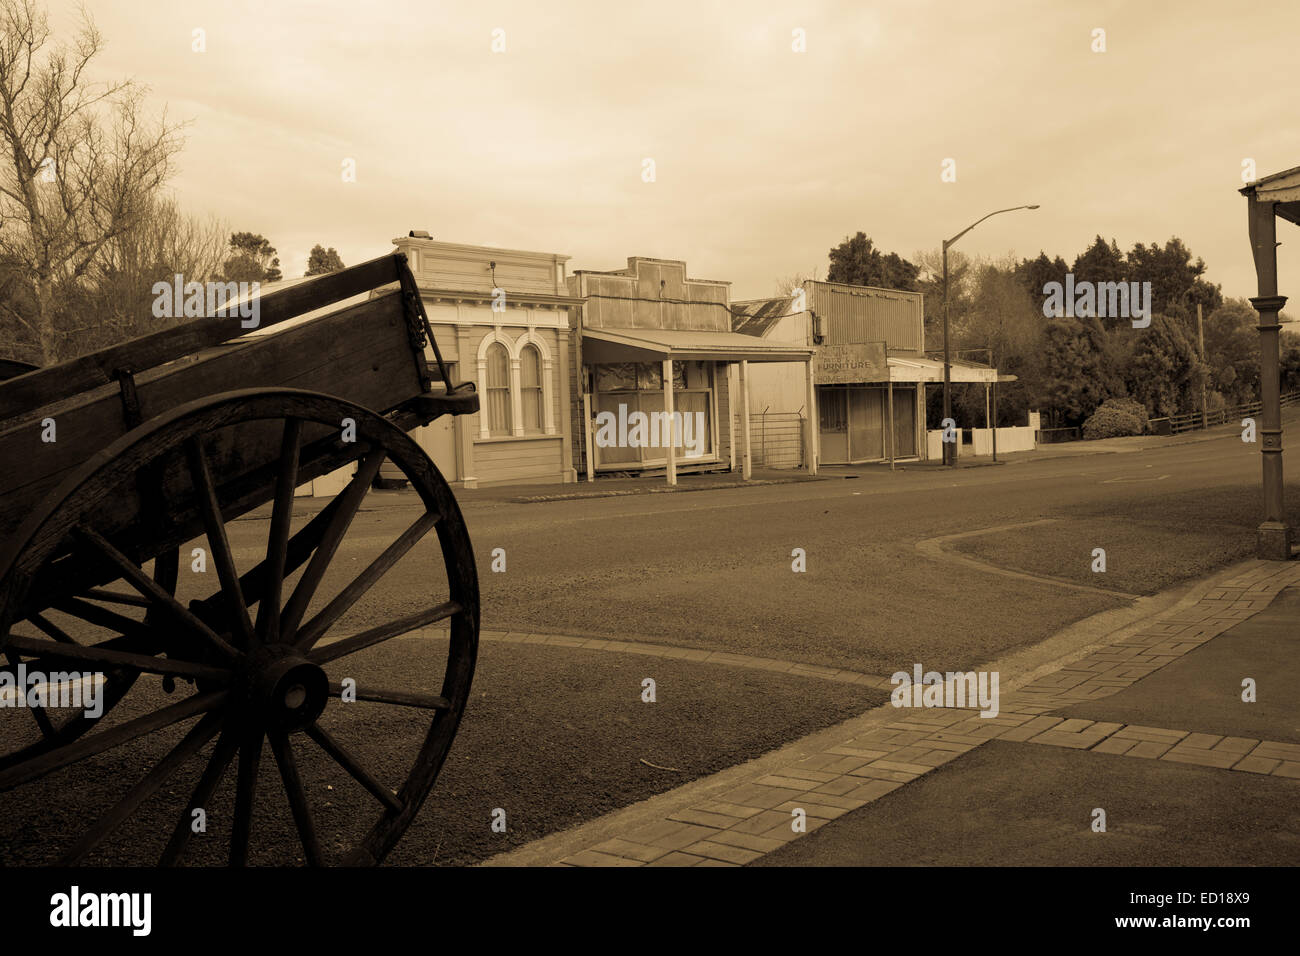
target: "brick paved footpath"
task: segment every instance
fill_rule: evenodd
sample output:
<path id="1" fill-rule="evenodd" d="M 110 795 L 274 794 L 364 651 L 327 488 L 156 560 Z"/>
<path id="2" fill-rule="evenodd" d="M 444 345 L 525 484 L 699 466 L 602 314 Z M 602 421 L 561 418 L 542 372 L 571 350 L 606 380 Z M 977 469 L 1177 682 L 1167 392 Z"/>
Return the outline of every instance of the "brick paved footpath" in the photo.
<path id="1" fill-rule="evenodd" d="M 1227 771 L 1300 779 L 1300 744 L 1055 716 L 1052 711 L 1119 692 L 1266 608 L 1280 590 L 1300 583 L 1300 562 L 1276 563 L 1251 561 L 1217 579 L 1195 604 L 1166 613 L 1136 632 L 1004 695 L 999 716 L 987 719 L 970 709 L 897 709 L 897 719 L 770 771 L 659 820 L 639 823 L 611 837 L 607 829 L 586 824 L 600 840 L 551 864 L 575 866 L 739 866 L 802 836 L 794 827 L 794 811 L 804 810 L 807 833 L 896 789 L 992 739 L 1062 747 L 1219 768 Z"/>

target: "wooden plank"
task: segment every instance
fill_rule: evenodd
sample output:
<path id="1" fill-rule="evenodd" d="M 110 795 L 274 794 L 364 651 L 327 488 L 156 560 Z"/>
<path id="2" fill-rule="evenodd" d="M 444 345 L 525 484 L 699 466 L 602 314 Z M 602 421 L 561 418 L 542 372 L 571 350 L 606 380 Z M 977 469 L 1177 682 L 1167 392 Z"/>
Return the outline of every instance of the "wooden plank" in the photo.
<path id="1" fill-rule="evenodd" d="M 122 367 L 138 372 L 245 335 L 250 331 L 242 325 L 245 320 L 237 316 L 200 318 L 182 326 L 147 335 L 52 366 L 42 368 L 0 383 L 0 419 L 25 414 L 73 394 L 112 382 L 112 371 Z M 259 328 L 267 328 L 293 317 L 398 281 L 405 268 L 405 256 L 393 253 L 307 282 L 257 297 Z"/>
<path id="2" fill-rule="evenodd" d="M 399 294 L 394 292 L 273 335 L 250 339 L 213 353 L 192 364 L 171 366 L 137 383 L 145 420 L 186 402 L 238 388 L 266 386 L 288 386 L 325 392 L 382 413 L 421 393 L 421 386 L 410 359 L 410 347 Z M 0 535 L 7 534 L 66 474 L 126 432 L 118 397 L 111 391 L 82 406 L 72 406 L 57 415 L 57 442 L 42 443 L 39 420 L 0 433 Z"/>

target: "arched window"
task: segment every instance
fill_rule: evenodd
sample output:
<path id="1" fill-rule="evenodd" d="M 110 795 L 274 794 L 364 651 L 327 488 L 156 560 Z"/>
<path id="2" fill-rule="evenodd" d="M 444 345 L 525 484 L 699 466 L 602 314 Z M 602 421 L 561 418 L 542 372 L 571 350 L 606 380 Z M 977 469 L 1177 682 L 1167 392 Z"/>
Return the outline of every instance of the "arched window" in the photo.
<path id="1" fill-rule="evenodd" d="M 521 413 L 524 431 L 528 433 L 540 433 L 543 429 L 543 412 L 544 406 L 542 370 L 542 362 L 540 352 L 534 345 L 525 345 L 520 352 Z"/>
<path id="2" fill-rule="evenodd" d="M 511 434 L 510 363 L 508 350 L 504 344 L 494 343 L 487 349 L 487 385 L 486 408 L 488 420 L 488 429 L 491 436 L 507 436 Z"/>

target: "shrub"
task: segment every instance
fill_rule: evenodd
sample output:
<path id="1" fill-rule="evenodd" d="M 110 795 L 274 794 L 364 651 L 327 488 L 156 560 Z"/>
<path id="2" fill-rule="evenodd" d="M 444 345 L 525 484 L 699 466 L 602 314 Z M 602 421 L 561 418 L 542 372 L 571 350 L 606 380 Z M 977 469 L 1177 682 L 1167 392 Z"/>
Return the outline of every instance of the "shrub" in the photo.
<path id="1" fill-rule="evenodd" d="M 1108 402 L 1099 407 L 1082 425 L 1082 435 L 1085 440 L 1140 435 L 1145 431 L 1145 413 L 1139 418 L 1126 409 L 1118 407 Z"/>
<path id="2" fill-rule="evenodd" d="M 1144 433 L 1148 430 L 1149 426 L 1147 408 L 1140 402 L 1131 398 L 1110 398 L 1103 402 L 1101 407 L 1114 408 L 1131 416 L 1138 422 Z"/>

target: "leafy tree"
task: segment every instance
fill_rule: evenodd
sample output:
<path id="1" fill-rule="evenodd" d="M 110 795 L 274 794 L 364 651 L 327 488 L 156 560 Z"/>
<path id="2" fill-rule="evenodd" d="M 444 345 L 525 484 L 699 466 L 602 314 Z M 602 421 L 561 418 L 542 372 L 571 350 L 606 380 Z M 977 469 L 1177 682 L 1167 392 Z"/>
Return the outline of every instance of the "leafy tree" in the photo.
<path id="1" fill-rule="evenodd" d="M 1070 271 L 1073 275 L 1076 286 L 1083 281 L 1099 285 L 1103 283 L 1118 283 L 1131 281 L 1125 257 L 1113 238 L 1109 244 L 1098 234 L 1092 245 L 1076 258 Z M 1130 322 L 1128 318 L 1108 315 L 1101 320 L 1108 330 L 1120 329 Z"/>
<path id="2" fill-rule="evenodd" d="M 1222 396 L 1224 404 L 1242 404 L 1257 400 L 1260 394 L 1258 314 L 1246 299 L 1228 299 L 1216 310 L 1204 318 L 1205 348 L 1209 374 L 1209 387 Z"/>
<path id="3" fill-rule="evenodd" d="M 247 282 L 274 282 L 282 278 L 277 251 L 262 235 L 249 232 L 236 232 L 231 235 L 229 242 L 231 256 L 224 262 L 224 276 L 226 281 Z"/>
<path id="4" fill-rule="evenodd" d="M 846 237 L 841 244 L 831 249 L 829 254 L 830 264 L 827 280 L 833 282 L 915 291 L 919 271 L 917 266 L 893 253 L 884 253 L 876 248 L 872 240 L 860 231 L 854 237 Z"/>
<path id="5" fill-rule="evenodd" d="M 345 266 L 336 250 L 332 246 L 327 250 L 318 243 L 310 250 L 308 265 L 305 275 L 310 276 L 322 275 L 342 270 Z"/>
<path id="6" fill-rule="evenodd" d="M 1098 318 L 1065 318 L 1050 320 L 1045 327 L 1043 382 L 1041 394 L 1049 419 L 1060 425 L 1080 425 L 1106 398 L 1125 396 L 1124 383 L 1116 366 L 1114 353 L 1105 330 Z"/>
<path id="7" fill-rule="evenodd" d="M 1157 417 L 1175 415 L 1199 406 L 1199 394 L 1193 397 L 1193 390 L 1199 390 L 1204 368 L 1198 356 L 1198 346 L 1183 321 L 1157 313 L 1135 347 L 1127 372 L 1129 387 L 1133 396 L 1145 404 L 1150 414 Z"/>
<path id="8" fill-rule="evenodd" d="M 1060 255 L 1050 260 L 1045 253 L 1041 252 L 1036 259 L 1023 259 L 1016 269 L 1016 274 L 1032 300 L 1036 303 L 1040 314 L 1045 295 L 1044 288 L 1050 282 L 1064 282 L 1064 278 L 1069 268 Z"/>
<path id="9" fill-rule="evenodd" d="M 1284 329 L 1280 334 L 1281 368 L 1280 366 L 1281 389 L 1283 393 L 1300 390 L 1300 334 Z"/>
<path id="10" fill-rule="evenodd" d="M 1199 256 L 1193 263 L 1191 253 L 1179 238 L 1173 237 L 1162 247 L 1155 243 L 1148 245 L 1137 243 L 1127 254 L 1128 281 L 1148 281 L 1152 283 L 1152 310 L 1171 316 L 1176 316 L 1193 323 L 1197 304 L 1202 305 L 1204 312 L 1212 312 L 1222 304 L 1222 295 L 1219 286 L 1201 278 L 1207 267 Z"/>
<path id="11" fill-rule="evenodd" d="M 1071 269 L 1076 282 L 1087 281 L 1096 283 L 1125 281 L 1127 277 L 1125 273 L 1126 259 L 1113 238 L 1109 244 L 1098 234 L 1092 245 L 1077 257 Z"/>

